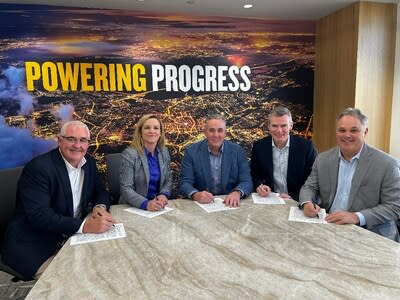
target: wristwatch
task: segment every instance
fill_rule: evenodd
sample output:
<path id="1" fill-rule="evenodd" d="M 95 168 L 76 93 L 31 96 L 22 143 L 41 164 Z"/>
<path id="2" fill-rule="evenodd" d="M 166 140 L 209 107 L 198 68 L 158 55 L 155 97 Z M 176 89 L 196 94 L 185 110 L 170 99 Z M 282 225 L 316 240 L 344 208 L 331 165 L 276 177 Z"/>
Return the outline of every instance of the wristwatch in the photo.
<path id="1" fill-rule="evenodd" d="M 105 204 L 98 204 L 94 206 L 93 209 L 96 208 L 101 208 L 107 210 L 107 208 Z"/>

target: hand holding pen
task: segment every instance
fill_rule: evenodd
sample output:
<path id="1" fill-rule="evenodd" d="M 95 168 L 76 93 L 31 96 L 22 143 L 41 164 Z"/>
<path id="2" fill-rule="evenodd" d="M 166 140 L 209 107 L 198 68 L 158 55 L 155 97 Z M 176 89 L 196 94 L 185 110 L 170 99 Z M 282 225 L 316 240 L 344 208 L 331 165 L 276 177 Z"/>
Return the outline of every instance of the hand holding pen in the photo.
<path id="1" fill-rule="evenodd" d="M 264 184 L 260 184 L 256 189 L 256 190 L 259 195 L 259 196 L 263 197 L 267 197 L 270 193 L 271 192 L 271 188 L 268 186 Z"/>
<path id="2" fill-rule="evenodd" d="M 313 201 L 313 205 L 315 211 L 316 209 L 318 212 L 317 212 L 316 216 L 319 220 L 319 213 L 318 215 L 319 210 L 321 209 L 318 207 L 318 210 L 317 210 L 316 205 Z"/>
<path id="3" fill-rule="evenodd" d="M 213 200 L 214 202 L 214 195 L 206 190 L 205 191 L 197 192 L 192 195 L 193 200 L 197 201 L 198 202 L 203 204 L 212 202 Z"/>
<path id="4" fill-rule="evenodd" d="M 303 209 L 304 207 L 304 215 L 308 217 L 314 218 L 315 217 L 319 218 L 319 214 L 318 214 L 321 208 L 316 204 L 313 202 L 307 202 L 306 204 L 305 202 Z"/>
<path id="5" fill-rule="evenodd" d="M 83 233 L 101 233 L 106 231 L 112 227 L 113 227 L 116 222 L 114 218 L 106 209 L 102 208 L 97 208 L 97 207 L 93 209 L 92 214 L 85 219 L 85 222 L 83 227 L 82 230 Z"/>
<path id="6" fill-rule="evenodd" d="M 162 194 L 158 195 L 154 198 L 155 199 L 149 201 L 147 205 L 147 210 L 152 211 L 158 211 L 165 208 L 165 207 L 168 203 L 168 200 L 166 196 Z"/>

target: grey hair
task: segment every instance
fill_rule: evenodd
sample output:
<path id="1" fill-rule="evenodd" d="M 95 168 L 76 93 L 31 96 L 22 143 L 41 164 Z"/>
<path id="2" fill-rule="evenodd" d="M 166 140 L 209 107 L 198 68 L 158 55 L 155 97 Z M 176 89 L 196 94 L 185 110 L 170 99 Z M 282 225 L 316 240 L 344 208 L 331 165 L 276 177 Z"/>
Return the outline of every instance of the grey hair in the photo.
<path id="1" fill-rule="evenodd" d="M 368 124 L 368 119 L 359 109 L 348 107 L 350 108 L 346 108 L 343 112 L 340 113 L 336 119 L 336 122 L 338 122 L 342 117 L 347 116 L 352 116 L 356 118 L 360 121 L 363 126 L 363 127 L 367 128 Z"/>
<path id="2" fill-rule="evenodd" d="M 90 138 L 90 132 L 88 127 L 87 126 L 87 125 L 80 121 L 76 120 L 71 120 L 73 121 L 69 121 L 63 124 L 60 130 L 60 135 L 63 136 L 66 134 L 66 131 L 69 126 L 75 126 L 85 128 L 87 132 L 89 140 Z"/>
<path id="3" fill-rule="evenodd" d="M 217 114 L 212 114 L 208 116 L 207 117 L 205 123 L 205 127 L 207 130 L 207 125 L 208 121 L 213 120 L 220 120 L 224 122 L 224 126 L 226 126 L 226 121 L 221 115 Z"/>
<path id="4" fill-rule="evenodd" d="M 279 117 L 286 115 L 289 117 L 289 120 L 292 125 L 293 123 L 292 116 L 290 110 L 287 108 L 283 106 L 277 106 L 269 113 L 268 118 L 269 121 L 272 116 Z"/>

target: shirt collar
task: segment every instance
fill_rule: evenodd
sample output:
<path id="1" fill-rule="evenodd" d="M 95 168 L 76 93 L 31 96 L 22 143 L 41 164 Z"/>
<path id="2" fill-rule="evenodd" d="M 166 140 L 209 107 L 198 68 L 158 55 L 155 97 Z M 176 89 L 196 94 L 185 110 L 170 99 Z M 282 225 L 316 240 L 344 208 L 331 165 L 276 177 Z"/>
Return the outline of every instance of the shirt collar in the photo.
<path id="1" fill-rule="evenodd" d="M 83 164 L 84 166 L 86 162 L 86 158 L 84 156 L 82 159 L 79 163 L 77 168 L 76 168 L 69 163 L 63 155 L 60 149 L 59 150 L 59 151 L 64 161 L 68 171 L 69 172 L 73 170 L 79 169 L 83 167 Z"/>
<path id="2" fill-rule="evenodd" d="M 224 145 L 225 142 L 223 142 L 219 151 L 220 154 L 223 153 Z M 208 151 L 211 155 L 212 153 L 212 152 L 208 145 L 207 144 Z"/>
<path id="3" fill-rule="evenodd" d="M 359 160 L 361 153 L 364 147 L 365 142 L 360 149 L 358 153 L 351 158 L 350 162 L 352 162 L 356 159 Z M 342 160 L 347 162 L 347 161 L 343 156 L 341 153 L 340 148 L 339 149 L 339 158 Z"/>
<path id="4" fill-rule="evenodd" d="M 288 135 L 288 139 L 286 144 L 285 145 L 282 149 L 282 150 L 286 148 L 289 148 L 290 146 L 290 135 Z M 272 147 L 275 148 L 279 149 L 275 144 L 273 138 L 272 139 Z"/>

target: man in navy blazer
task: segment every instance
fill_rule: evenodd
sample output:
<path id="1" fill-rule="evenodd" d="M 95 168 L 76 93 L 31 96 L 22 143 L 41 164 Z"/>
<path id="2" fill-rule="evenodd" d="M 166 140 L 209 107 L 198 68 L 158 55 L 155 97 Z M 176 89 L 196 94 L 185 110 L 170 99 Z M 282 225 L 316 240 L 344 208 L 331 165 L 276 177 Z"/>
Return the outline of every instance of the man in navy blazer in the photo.
<path id="1" fill-rule="evenodd" d="M 204 131 L 206 139 L 191 145 L 186 149 L 182 162 L 179 184 L 180 191 L 185 197 L 201 203 L 208 203 L 212 201 L 215 195 L 227 195 L 224 200 L 226 205 L 232 207 L 236 207 L 240 205 L 240 198 L 246 197 L 252 190 L 252 184 L 248 162 L 245 152 L 242 147 L 232 142 L 225 140 L 226 132 L 226 124 L 224 119 L 219 115 L 212 115 L 207 118 Z"/>
<path id="2" fill-rule="evenodd" d="M 257 141 L 253 145 L 251 159 L 251 173 L 254 187 L 260 196 L 267 196 L 271 191 L 279 193 L 281 198 L 292 198 L 298 201 L 299 191 L 309 175 L 311 171 L 317 152 L 312 142 L 303 138 L 291 135 L 290 134 L 293 124 L 291 113 L 286 107 L 278 106 L 273 109 L 269 115 L 268 120 L 268 127 L 270 136 Z"/>
<path id="3" fill-rule="evenodd" d="M 38 278 L 67 238 L 77 232 L 89 233 L 101 233 L 109 229 L 115 222 L 114 218 L 107 212 L 109 205 L 109 194 L 105 191 L 99 175 L 94 158 L 86 154 L 89 144 L 90 134 L 86 125 L 79 121 L 71 121 L 64 124 L 58 137 L 58 148 L 35 158 L 26 165 L 18 183 L 16 212 L 6 231 L 2 252 L 2 261 L 27 278 Z"/>

